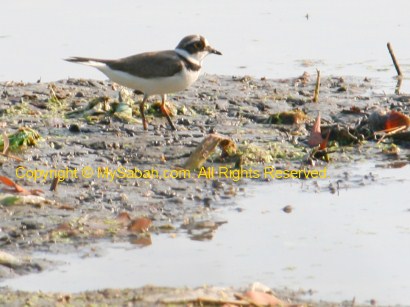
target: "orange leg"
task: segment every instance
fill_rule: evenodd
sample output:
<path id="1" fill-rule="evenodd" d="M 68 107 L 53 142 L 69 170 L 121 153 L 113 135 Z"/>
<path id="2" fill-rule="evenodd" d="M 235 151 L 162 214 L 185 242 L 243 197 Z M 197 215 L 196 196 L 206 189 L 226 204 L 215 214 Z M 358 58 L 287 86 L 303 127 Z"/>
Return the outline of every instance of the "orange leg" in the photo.
<path id="1" fill-rule="evenodd" d="M 170 112 L 166 106 L 165 104 L 166 96 L 167 95 L 162 95 L 162 102 L 160 107 L 163 114 L 164 115 L 165 115 L 173 131 L 177 130 L 170 117 Z"/>
<path id="2" fill-rule="evenodd" d="M 139 106 L 142 119 L 143 126 L 144 130 L 148 130 L 148 124 L 147 124 L 144 112 L 144 106 L 146 101 L 148 97 L 149 96 L 144 95 L 144 97 L 142 101 Z"/>

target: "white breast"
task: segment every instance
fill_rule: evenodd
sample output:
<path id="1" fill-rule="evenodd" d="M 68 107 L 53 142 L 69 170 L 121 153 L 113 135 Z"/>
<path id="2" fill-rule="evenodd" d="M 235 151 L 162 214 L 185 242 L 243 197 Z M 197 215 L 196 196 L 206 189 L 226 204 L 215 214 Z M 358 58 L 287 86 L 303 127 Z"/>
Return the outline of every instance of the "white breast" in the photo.
<path id="1" fill-rule="evenodd" d="M 95 68 L 98 68 L 102 72 L 111 80 L 119 84 L 142 92 L 147 95 L 161 95 L 181 91 L 187 88 L 197 80 L 200 71 L 195 71 L 187 70 L 184 66 L 181 72 L 170 77 L 151 78 L 149 79 L 142 78 L 123 72 L 111 69 L 106 65 L 101 65 Z"/>

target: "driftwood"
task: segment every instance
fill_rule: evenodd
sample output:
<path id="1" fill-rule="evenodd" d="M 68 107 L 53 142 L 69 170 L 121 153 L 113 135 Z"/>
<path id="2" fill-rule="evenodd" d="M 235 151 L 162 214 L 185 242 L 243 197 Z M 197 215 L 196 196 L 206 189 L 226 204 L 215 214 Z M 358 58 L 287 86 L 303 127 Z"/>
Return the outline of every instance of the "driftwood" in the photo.
<path id="1" fill-rule="evenodd" d="M 236 146 L 234 142 L 230 138 L 214 133 L 207 136 L 197 147 L 184 164 L 183 168 L 191 170 L 197 169 L 201 167 L 209 157 L 215 150 L 218 145 L 221 149 L 223 155 L 230 155 L 236 152 Z"/>

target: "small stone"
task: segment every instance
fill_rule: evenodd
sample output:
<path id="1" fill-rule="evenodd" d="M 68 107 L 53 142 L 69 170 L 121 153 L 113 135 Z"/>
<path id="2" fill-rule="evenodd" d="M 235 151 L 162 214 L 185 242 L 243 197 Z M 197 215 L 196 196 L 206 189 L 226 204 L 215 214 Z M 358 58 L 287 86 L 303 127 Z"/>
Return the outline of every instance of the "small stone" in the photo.
<path id="1" fill-rule="evenodd" d="M 188 120 L 190 119 L 185 118 L 181 118 L 177 120 L 177 123 L 178 125 L 189 126 L 191 125 L 191 121 Z"/>
<path id="2" fill-rule="evenodd" d="M 283 206 L 282 211 L 284 211 L 286 213 L 291 213 L 293 211 L 293 207 L 290 205 L 288 205 L 284 207 Z"/>
<path id="3" fill-rule="evenodd" d="M 80 128 L 78 124 L 71 124 L 69 127 L 69 131 L 73 133 L 79 133 L 81 132 Z"/>
<path id="4" fill-rule="evenodd" d="M 89 146 L 89 148 L 96 150 L 104 150 L 108 148 L 107 143 L 104 141 L 96 141 L 98 142 L 91 143 Z"/>
<path id="5" fill-rule="evenodd" d="M 203 200 L 204 205 L 206 208 L 210 208 L 211 207 L 212 199 L 208 197 L 205 197 Z"/>
<path id="6" fill-rule="evenodd" d="M 51 147 L 57 150 L 62 149 L 64 145 L 63 144 L 59 142 L 54 141 L 50 143 L 50 147 Z"/>
<path id="7" fill-rule="evenodd" d="M 43 229 L 46 226 L 43 223 L 35 221 L 36 220 L 25 220 L 21 222 L 21 224 L 24 229 L 31 230 Z"/>

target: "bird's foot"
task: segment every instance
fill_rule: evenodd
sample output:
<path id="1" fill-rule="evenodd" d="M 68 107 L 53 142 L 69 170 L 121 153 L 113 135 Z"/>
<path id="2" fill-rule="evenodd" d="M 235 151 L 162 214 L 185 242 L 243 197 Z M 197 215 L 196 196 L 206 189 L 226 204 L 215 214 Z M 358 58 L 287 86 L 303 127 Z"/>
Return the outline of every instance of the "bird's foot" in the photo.
<path id="1" fill-rule="evenodd" d="M 146 132 L 148 129 L 148 124 L 145 118 L 143 120 L 143 127 Z"/>
<path id="2" fill-rule="evenodd" d="M 166 106 L 165 104 L 161 104 L 161 106 L 160 106 L 162 114 L 166 117 L 172 129 L 172 130 L 176 131 L 177 130 L 170 117 L 171 112 L 169 110 Z"/>

